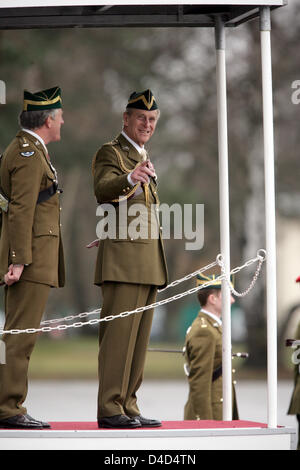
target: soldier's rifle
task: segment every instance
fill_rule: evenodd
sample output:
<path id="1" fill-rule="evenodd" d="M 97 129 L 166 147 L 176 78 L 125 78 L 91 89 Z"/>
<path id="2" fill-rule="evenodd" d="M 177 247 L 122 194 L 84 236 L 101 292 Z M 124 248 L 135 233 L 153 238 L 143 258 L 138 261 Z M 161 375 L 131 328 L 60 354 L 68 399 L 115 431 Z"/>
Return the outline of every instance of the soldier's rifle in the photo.
<path id="1" fill-rule="evenodd" d="M 286 346 L 289 347 L 295 347 L 299 345 L 300 345 L 300 339 L 286 339 Z"/>
<path id="2" fill-rule="evenodd" d="M 151 348 L 146 349 L 150 352 L 172 353 L 179 353 L 184 354 L 186 350 L 182 349 L 169 349 Z M 232 353 L 232 357 L 247 358 L 249 357 L 249 354 L 245 352 L 238 352 L 236 353 Z"/>

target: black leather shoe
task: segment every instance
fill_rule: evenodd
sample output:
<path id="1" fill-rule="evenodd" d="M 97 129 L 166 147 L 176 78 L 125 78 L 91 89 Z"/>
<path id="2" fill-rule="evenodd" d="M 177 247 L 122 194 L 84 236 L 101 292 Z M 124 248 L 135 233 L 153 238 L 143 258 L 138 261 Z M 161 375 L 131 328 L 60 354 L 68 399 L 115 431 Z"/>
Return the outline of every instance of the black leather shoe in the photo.
<path id="1" fill-rule="evenodd" d="M 27 414 L 26 413 L 26 417 L 30 420 L 39 424 L 44 428 L 51 428 L 50 424 L 48 422 L 44 422 L 36 419 L 34 418 L 33 418 Z"/>
<path id="2" fill-rule="evenodd" d="M 141 415 L 138 415 L 133 418 L 138 421 L 139 421 L 142 427 L 158 427 L 162 426 L 162 425 L 161 421 L 154 419 L 150 419 L 146 418 Z"/>
<path id="3" fill-rule="evenodd" d="M 141 427 L 141 423 L 137 420 L 134 418 L 130 418 L 125 415 L 117 415 L 109 417 L 104 417 L 100 419 L 98 419 L 98 427 L 101 428 L 136 428 Z"/>
<path id="4" fill-rule="evenodd" d="M 0 420 L 0 428 L 3 429 L 43 429 L 42 423 L 34 420 L 32 418 L 25 414 L 20 414 L 15 416 Z"/>

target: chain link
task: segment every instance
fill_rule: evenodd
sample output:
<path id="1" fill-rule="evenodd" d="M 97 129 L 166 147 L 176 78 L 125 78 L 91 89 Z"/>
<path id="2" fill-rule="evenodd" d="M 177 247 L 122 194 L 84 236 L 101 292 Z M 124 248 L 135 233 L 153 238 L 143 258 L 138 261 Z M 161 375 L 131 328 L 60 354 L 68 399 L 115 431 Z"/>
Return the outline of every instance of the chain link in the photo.
<path id="1" fill-rule="evenodd" d="M 197 275 L 210 269 L 218 265 L 218 261 L 215 261 L 198 270 L 191 273 L 180 279 L 174 281 L 164 288 L 158 290 L 159 293 L 164 291 L 172 287 L 176 286 L 185 281 L 189 280 Z M 61 318 L 45 320 L 46 321 L 41 322 L 41 325 L 45 325 L 59 323 L 62 321 L 70 321 L 79 318 L 84 318 L 91 315 L 95 314 L 100 313 L 102 309 L 98 308 L 89 312 L 85 312 L 75 315 L 71 315 Z"/>
<path id="2" fill-rule="evenodd" d="M 166 299 L 161 300 L 146 306 L 137 308 L 136 310 L 122 312 L 116 315 L 110 315 L 103 318 L 98 318 L 83 322 L 78 322 L 68 325 L 64 324 L 53 327 L 49 326 L 45 326 L 40 328 L 30 328 L 22 330 L 15 329 L 9 330 L 0 329 L 0 335 L 5 334 L 38 333 L 56 331 L 54 330 L 62 331 L 71 328 L 78 328 L 89 325 L 95 325 L 104 322 L 126 317 L 132 314 L 138 313 L 161 306 L 195 293 L 211 284 L 211 280 L 205 283 L 195 287 Z M 266 256 L 265 250 L 259 250 L 256 257 L 248 261 L 241 266 L 234 268 L 229 274 L 234 274 L 258 261 L 258 266 L 249 287 L 243 293 L 239 293 L 233 289 L 228 279 L 225 269 L 223 258 L 221 254 L 217 256 L 216 261 L 180 279 L 173 282 L 159 292 L 161 292 L 195 276 L 200 273 L 214 266 L 219 265 L 222 273 L 217 279 L 226 281 L 234 295 L 241 297 L 246 295 L 254 286 L 261 270 L 262 265 L 265 260 Z M 77 318 L 84 318 L 92 314 L 100 312 L 102 309 L 97 309 L 90 312 L 84 312 L 74 316 L 70 316 L 60 319 L 54 319 L 43 322 L 43 324 L 49 324 L 61 321 L 66 321 Z M 263 251 L 263 255 L 258 253 Z"/>
<path id="3" fill-rule="evenodd" d="M 240 293 L 236 291 L 226 275 L 225 265 L 223 259 L 223 257 L 220 253 L 217 257 L 218 263 L 221 269 L 222 274 L 224 275 L 224 279 L 229 287 L 232 294 L 238 297 L 245 297 L 253 288 L 259 276 L 262 266 L 262 265 L 266 258 L 266 251 L 262 249 L 258 250 L 256 260 L 258 260 L 258 265 L 252 280 L 248 288 L 244 290 L 244 291 Z M 229 274 L 233 275 L 240 271 L 244 268 L 250 266 L 254 260 L 250 260 L 240 267 L 234 268 Z"/>

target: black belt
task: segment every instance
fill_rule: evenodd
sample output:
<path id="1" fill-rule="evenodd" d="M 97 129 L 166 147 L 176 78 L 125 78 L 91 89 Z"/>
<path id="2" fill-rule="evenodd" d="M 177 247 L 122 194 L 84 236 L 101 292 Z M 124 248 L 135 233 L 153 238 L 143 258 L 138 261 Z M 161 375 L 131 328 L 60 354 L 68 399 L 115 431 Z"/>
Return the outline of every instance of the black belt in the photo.
<path id="1" fill-rule="evenodd" d="M 220 366 L 216 369 L 213 371 L 212 378 L 212 382 L 213 382 L 219 378 L 222 374 L 222 365 Z"/>
<path id="2" fill-rule="evenodd" d="M 44 202 L 51 198 L 52 196 L 58 192 L 62 192 L 62 190 L 58 189 L 58 185 L 56 181 L 52 183 L 54 184 L 53 185 L 46 189 L 39 192 L 38 198 L 37 200 L 37 204 Z"/>

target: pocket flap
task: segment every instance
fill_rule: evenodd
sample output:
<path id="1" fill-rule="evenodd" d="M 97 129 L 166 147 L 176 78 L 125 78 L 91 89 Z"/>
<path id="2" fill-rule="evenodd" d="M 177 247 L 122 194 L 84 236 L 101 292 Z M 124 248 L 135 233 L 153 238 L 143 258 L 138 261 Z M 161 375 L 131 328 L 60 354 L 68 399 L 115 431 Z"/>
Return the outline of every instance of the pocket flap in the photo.
<path id="1" fill-rule="evenodd" d="M 34 236 L 38 237 L 39 236 L 59 236 L 59 229 L 57 226 L 53 226 L 50 224 L 36 224 L 33 231 L 34 232 Z"/>

